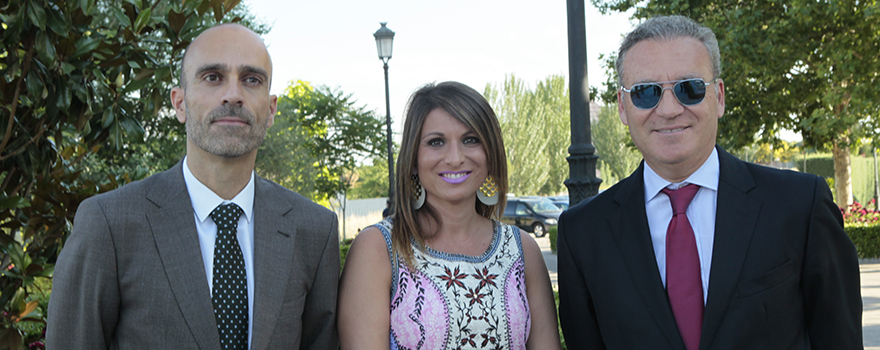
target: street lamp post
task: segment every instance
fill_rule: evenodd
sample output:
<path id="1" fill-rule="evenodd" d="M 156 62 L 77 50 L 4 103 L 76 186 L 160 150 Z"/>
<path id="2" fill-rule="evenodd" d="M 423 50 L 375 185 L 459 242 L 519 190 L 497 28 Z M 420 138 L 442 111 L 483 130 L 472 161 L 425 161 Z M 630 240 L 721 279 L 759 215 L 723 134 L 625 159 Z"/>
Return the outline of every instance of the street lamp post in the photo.
<path id="1" fill-rule="evenodd" d="M 379 58 L 383 61 L 384 66 L 385 82 L 386 108 L 387 140 L 388 173 L 389 185 L 388 193 L 389 199 L 393 199 L 394 181 L 393 153 L 392 150 L 392 133 L 391 128 L 390 105 L 389 84 L 388 75 L 388 60 L 392 58 L 393 38 L 395 33 L 386 27 L 387 22 L 380 22 L 381 26 L 374 34 Z"/>
<path id="2" fill-rule="evenodd" d="M 569 151 L 570 178 L 563 182 L 569 188 L 570 198 L 570 205 L 574 206 L 581 201 L 598 193 L 598 187 L 602 181 L 596 175 L 596 165 L 598 158 L 595 154 L 595 148 L 591 143 L 591 131 L 587 84 L 587 64 L 585 18 L 585 9 L 584 0 L 567 0 L 570 82 L 571 144 Z"/>

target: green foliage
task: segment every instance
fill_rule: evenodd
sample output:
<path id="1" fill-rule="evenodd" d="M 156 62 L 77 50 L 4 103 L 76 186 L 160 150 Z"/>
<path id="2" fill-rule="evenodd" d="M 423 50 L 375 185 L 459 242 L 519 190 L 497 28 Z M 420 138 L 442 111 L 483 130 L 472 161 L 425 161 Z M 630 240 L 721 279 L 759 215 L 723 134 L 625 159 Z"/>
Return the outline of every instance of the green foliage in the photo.
<path id="1" fill-rule="evenodd" d="M 850 157 L 851 167 L 852 193 L 856 200 L 864 203 L 872 199 L 874 195 L 874 162 L 872 157 L 854 155 Z M 835 175 L 832 155 L 827 153 L 821 153 L 819 154 L 808 154 L 806 158 L 806 168 L 805 172 L 817 175 L 827 179 L 833 179 Z M 804 162 L 802 158 L 795 161 L 799 167 L 803 167 Z"/>
<path id="2" fill-rule="evenodd" d="M 343 268 L 344 269 L 346 258 L 354 239 L 352 237 L 351 239 L 347 239 L 343 240 L 340 244 L 340 251 L 341 267 L 340 272 Z"/>
<path id="3" fill-rule="evenodd" d="M 372 165 L 362 165 L 356 169 L 357 178 L 352 188 L 348 191 L 347 195 L 349 199 L 362 199 L 384 197 L 388 197 L 388 168 L 387 159 L 377 158 L 372 159 Z"/>
<path id="4" fill-rule="evenodd" d="M 308 82 L 298 81 L 290 84 L 285 90 L 284 95 L 279 97 L 276 124 L 258 154 L 267 153 L 266 157 L 257 159 L 257 168 L 264 176 L 316 201 L 325 201 L 352 187 L 353 173 L 359 159 L 382 156 L 385 150 L 385 134 L 381 132 L 384 122 L 373 113 L 356 106 L 351 96 L 325 87 L 313 88 Z"/>
<path id="5" fill-rule="evenodd" d="M 803 160 L 800 147 L 794 142 L 781 141 L 775 145 L 767 142 L 759 142 L 741 148 L 733 153 L 739 158 L 749 162 L 766 165 L 770 165 L 774 163 L 793 163 L 799 160 Z"/>
<path id="6" fill-rule="evenodd" d="M 596 152 L 599 157 L 599 167 L 602 172 L 603 184 L 612 185 L 618 181 L 627 177 L 637 168 L 642 158 L 641 154 L 635 147 L 631 140 L 627 127 L 619 120 L 617 103 L 602 106 L 598 118 L 598 122 L 594 123 L 592 129 L 592 142 L 596 148 Z"/>
<path id="7" fill-rule="evenodd" d="M 484 95 L 497 114 L 504 139 L 508 162 L 509 191 L 517 195 L 552 194 L 563 192 L 565 188 L 563 182 L 568 176 L 567 151 L 570 141 L 569 95 L 564 76 L 551 76 L 538 83 L 534 90 L 527 88 L 524 82 L 510 74 L 499 88 L 487 85 Z"/>
<path id="8" fill-rule="evenodd" d="M 861 225 L 848 225 L 844 228 L 856 247 L 859 258 L 863 259 L 870 258 L 880 258 L 880 225 L 863 226 Z"/>
<path id="9" fill-rule="evenodd" d="M 558 317 L 559 311 L 558 313 L 559 305 L 559 295 L 558 290 L 555 289 L 553 290 L 555 303 L 557 311 L 557 320 L 558 326 L 559 336 L 561 343 L 561 349 L 566 350 L 567 348 L 562 330 L 561 322 L 560 321 Z"/>
<path id="10" fill-rule="evenodd" d="M 552 253 L 555 254 L 557 253 L 557 241 L 558 229 L 555 225 L 548 230 L 550 244 L 550 248 Z"/>
<path id="11" fill-rule="evenodd" d="M 126 147 L 127 140 L 139 140 L 153 131 L 143 126 L 158 118 L 172 80 L 172 64 L 186 46 L 203 28 L 201 18 L 211 12 L 218 21 L 237 4 L 238 0 L 197 0 L 182 2 L 104 0 L 63 1 L 32 0 L 5 2 L 0 13 L 0 73 L 0 201 L 0 272 L 0 305 L 3 309 L 0 331 L 0 349 L 20 349 L 39 342 L 46 312 L 45 293 L 38 282 L 52 275 L 55 261 L 70 227 L 78 204 L 89 196 L 112 189 L 131 180 L 131 175 L 114 172 L 88 175 L 87 159 L 100 152 L 126 154 L 138 152 Z"/>
<path id="12" fill-rule="evenodd" d="M 821 153 L 817 154 L 808 154 L 804 163 L 803 158 L 799 161 L 799 165 L 803 167 L 805 162 L 805 169 L 801 169 L 802 171 L 820 176 L 824 178 L 834 178 L 834 166 L 831 154 L 829 153 Z"/>

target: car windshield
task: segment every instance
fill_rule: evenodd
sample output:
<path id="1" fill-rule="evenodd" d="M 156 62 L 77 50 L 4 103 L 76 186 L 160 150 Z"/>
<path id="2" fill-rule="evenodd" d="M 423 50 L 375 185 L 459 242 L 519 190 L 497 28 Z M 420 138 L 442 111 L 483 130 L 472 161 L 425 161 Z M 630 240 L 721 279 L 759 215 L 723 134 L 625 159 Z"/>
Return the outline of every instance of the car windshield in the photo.
<path id="1" fill-rule="evenodd" d="M 558 207 L 548 200 L 544 199 L 541 200 L 529 201 L 529 204 L 534 212 L 541 214 L 557 212 L 562 211 Z"/>

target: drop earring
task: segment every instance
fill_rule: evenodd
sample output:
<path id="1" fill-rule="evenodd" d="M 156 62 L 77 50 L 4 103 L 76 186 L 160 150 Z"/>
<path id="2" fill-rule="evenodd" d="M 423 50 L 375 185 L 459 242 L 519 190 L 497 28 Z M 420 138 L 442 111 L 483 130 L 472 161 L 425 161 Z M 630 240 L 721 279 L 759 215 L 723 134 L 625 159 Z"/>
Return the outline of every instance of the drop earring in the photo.
<path id="1" fill-rule="evenodd" d="M 412 187 L 413 195 L 411 205 L 413 210 L 418 210 L 424 205 L 426 197 L 425 189 L 421 185 L 419 178 L 417 174 L 412 174 Z"/>
<path id="2" fill-rule="evenodd" d="M 478 189 L 476 193 L 478 198 L 483 204 L 488 205 L 494 205 L 498 203 L 499 196 L 497 190 L 497 186 L 492 176 L 488 175 L 483 185 Z"/>

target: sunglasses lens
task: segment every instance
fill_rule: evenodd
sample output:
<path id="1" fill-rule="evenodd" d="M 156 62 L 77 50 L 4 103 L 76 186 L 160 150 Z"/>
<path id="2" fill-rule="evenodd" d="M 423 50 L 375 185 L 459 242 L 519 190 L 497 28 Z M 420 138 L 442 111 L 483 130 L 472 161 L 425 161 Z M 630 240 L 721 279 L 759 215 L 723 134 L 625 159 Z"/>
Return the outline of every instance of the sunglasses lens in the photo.
<path id="1" fill-rule="evenodd" d="M 653 84 L 640 84 L 632 87 L 630 94 L 632 102 L 637 108 L 644 109 L 650 109 L 655 107 L 659 101 L 662 93 L 662 89 L 659 85 Z"/>
<path id="2" fill-rule="evenodd" d="M 706 90 L 706 85 L 701 79 L 692 79 L 690 80 L 686 80 L 675 84 L 673 88 L 674 93 L 681 104 L 689 106 L 696 105 L 702 102 L 705 96 Z"/>

